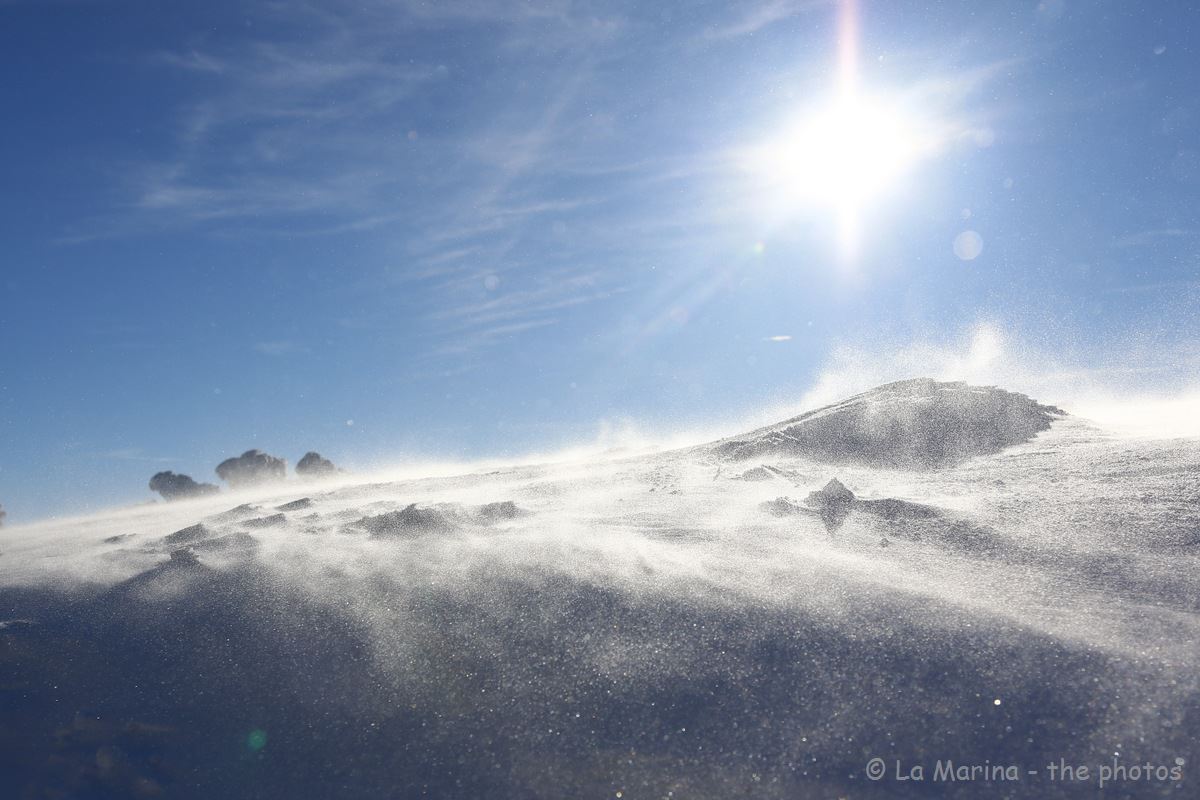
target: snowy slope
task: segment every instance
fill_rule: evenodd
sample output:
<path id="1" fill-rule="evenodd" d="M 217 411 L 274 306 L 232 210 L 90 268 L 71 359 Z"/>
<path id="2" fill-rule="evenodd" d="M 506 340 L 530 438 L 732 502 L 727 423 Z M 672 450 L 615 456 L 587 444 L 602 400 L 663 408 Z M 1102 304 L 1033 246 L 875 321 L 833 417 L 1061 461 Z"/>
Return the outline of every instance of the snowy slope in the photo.
<path id="1" fill-rule="evenodd" d="M 1025 441 L 1047 428 L 1064 412 L 1051 406 L 1041 405 L 1026 396 L 993 387 L 978 387 L 921 378 L 887 384 L 832 405 L 717 444 L 717 453 L 739 460 L 769 454 L 789 454 L 832 463 L 858 463 L 870 466 L 928 468 L 947 466 L 974 456 L 990 454 Z"/>
<path id="2" fill-rule="evenodd" d="M 1095 796 L 1097 786 L 1048 782 L 1046 763 L 1183 763 L 1190 776 L 1200 759 L 1200 441 L 1122 439 L 998 389 L 890 386 L 811 415 L 718 444 L 635 458 L 528 466 L 423 480 L 294 484 L 6 530 L 0 562 L 0 783 L 12 796 L 331 797 L 692 797 Z M 966 428 L 943 446 L 890 444 L 859 460 L 838 449 L 834 465 L 776 444 L 775 434 L 823 420 L 881 423 L 891 412 L 920 432 Z M 874 756 L 911 762 L 1012 763 L 1043 772 L 1014 788 L 867 780 L 863 766 Z M 962 442 L 998 444 L 984 435 L 996 407 L 1022 443 L 966 460 Z M 853 495 L 835 526 L 809 496 L 836 476 Z M 1119 796 L 1191 796 L 1196 776 L 1183 783 L 1125 783 Z M 908 413 L 928 398 L 947 418 Z"/>

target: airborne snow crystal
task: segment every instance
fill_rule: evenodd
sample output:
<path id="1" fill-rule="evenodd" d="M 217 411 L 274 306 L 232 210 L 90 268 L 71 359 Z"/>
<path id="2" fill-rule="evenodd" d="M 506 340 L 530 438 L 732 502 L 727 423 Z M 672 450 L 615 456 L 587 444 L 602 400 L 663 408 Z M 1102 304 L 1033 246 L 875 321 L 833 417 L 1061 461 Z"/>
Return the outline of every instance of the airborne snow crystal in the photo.
<path id="1" fill-rule="evenodd" d="M 1137 758 L 1161 761 L 1196 750 L 1200 692 L 1197 552 L 1191 518 L 1174 510 L 1193 485 L 1197 443 L 1122 440 L 1020 395 L 995 389 L 919 381 L 893 384 L 757 432 L 670 452 L 484 470 L 446 477 L 338 484 L 299 499 L 286 482 L 259 483 L 240 506 L 218 496 L 16 528 L 6 534 L 0 593 L 10 616 L 33 623 L 0 627 L 13 687 L 8 706 L 22 727 L 0 768 L 11 785 L 67 795 L 78 785 L 122 795 L 153 784 L 187 798 L 215 797 L 229 788 L 212 759 L 238 759 L 237 775 L 260 797 L 338 796 L 350 782 L 367 794 L 526 798 L 553 782 L 552 795 L 607 796 L 623 785 L 652 796 L 728 797 L 767 787 L 778 797 L 863 795 L 862 771 L 869 755 L 1045 764 L 1063 756 L 1100 763 L 1137 729 Z M 76 709 L 90 709 L 85 732 L 75 727 Z M 721 469 L 750 452 L 760 463 Z M 96 771 L 120 753 L 122 771 Z"/>

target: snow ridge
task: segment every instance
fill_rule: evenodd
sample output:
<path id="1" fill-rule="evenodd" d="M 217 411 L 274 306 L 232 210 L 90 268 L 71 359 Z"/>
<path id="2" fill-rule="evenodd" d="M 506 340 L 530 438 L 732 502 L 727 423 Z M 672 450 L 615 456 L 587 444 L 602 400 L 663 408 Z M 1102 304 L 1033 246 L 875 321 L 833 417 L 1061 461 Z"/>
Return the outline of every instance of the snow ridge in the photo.
<path id="1" fill-rule="evenodd" d="M 955 465 L 972 457 L 991 454 L 1031 439 L 1066 413 L 1056 407 L 1040 404 L 1027 396 L 993 387 L 970 386 L 964 382 L 939 382 L 926 377 L 887 384 L 845 400 L 765 428 L 717 442 L 712 446 L 718 456 L 734 460 L 759 457 L 769 454 L 797 456 L 829 463 L 847 463 L 886 468 L 933 469 Z"/>

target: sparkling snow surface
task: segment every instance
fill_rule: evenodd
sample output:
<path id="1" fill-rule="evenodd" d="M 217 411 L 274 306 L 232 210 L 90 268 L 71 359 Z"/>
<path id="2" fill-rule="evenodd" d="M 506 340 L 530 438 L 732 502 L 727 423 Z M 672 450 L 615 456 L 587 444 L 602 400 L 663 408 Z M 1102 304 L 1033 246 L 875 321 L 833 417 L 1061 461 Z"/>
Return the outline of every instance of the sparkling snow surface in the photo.
<path id="1" fill-rule="evenodd" d="M 655 455 L 539 465 L 420 480 L 277 484 L 253 490 L 12 528 L 0 540 L 0 783 L 16 796 L 329 797 L 679 797 L 1092 796 L 1097 785 L 1049 781 L 1046 764 L 1183 763 L 1184 781 L 1125 782 L 1120 796 L 1192 796 L 1200 775 L 1200 441 L 1120 439 L 1073 417 L 1058 417 L 1030 441 L 939 469 L 886 469 L 768 452 L 733 461 L 718 443 Z M 1016 786 L 867 780 L 863 767 L 874 757 L 933 766 L 936 760 L 1019 765 L 1023 779 Z M 856 495 L 833 523 L 805 499 L 835 476 Z"/>

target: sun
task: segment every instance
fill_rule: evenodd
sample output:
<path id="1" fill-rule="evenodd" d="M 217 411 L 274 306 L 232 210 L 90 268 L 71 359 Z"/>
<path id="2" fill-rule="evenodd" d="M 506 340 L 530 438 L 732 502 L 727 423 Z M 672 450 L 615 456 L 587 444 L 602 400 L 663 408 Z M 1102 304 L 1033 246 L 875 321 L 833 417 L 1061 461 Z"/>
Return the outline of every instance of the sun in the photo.
<path id="1" fill-rule="evenodd" d="M 919 161 L 935 152 L 942 137 L 936 125 L 914 113 L 901 101 L 905 93 L 875 95 L 865 90 L 859 74 L 859 20 L 857 0 L 837 0 L 837 59 L 835 88 L 830 101 L 815 107 L 779 127 L 777 135 L 750 151 L 751 169 L 757 178 L 755 191 L 764 195 L 771 220 L 784 219 L 800 211 L 831 211 L 832 231 L 843 262 L 850 263 L 857 255 L 865 213 L 891 193 Z"/>
<path id="2" fill-rule="evenodd" d="M 921 122 L 897 104 L 869 96 L 848 93 L 785 124 L 782 133 L 753 150 L 753 168 L 765 183 L 774 209 L 785 214 L 806 210 L 825 210 L 832 213 L 838 247 L 844 256 L 852 256 L 857 249 L 863 214 L 889 192 L 929 152 L 931 141 Z"/>

